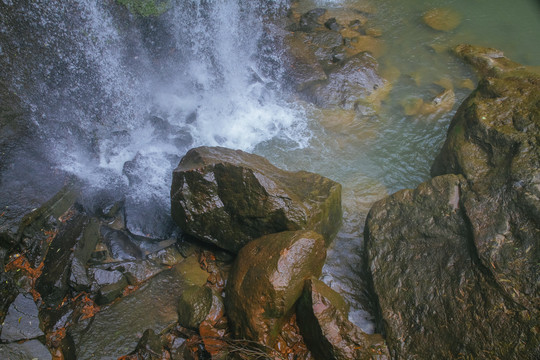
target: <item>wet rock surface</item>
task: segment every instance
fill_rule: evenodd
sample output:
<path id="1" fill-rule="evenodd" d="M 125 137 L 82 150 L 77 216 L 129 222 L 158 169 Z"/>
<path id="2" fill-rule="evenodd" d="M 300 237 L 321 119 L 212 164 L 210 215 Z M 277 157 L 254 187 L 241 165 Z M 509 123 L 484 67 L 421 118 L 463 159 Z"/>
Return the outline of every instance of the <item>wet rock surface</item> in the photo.
<path id="1" fill-rule="evenodd" d="M 26 294 L 21 293 L 16 298 L 9 308 L 3 323 L 2 325 L 0 339 L 7 342 L 14 342 L 20 340 L 31 339 L 36 338 L 44 334 L 40 327 L 40 321 L 38 315 L 38 308 L 31 294 L 26 293 Z"/>
<path id="2" fill-rule="evenodd" d="M 381 335 L 371 335 L 363 332 L 348 320 L 349 306 L 340 295 L 325 284 L 314 277 L 305 282 L 304 290 L 297 304 L 297 312 L 298 322 L 301 332 L 315 359 L 325 360 L 336 359 L 342 360 L 363 359 L 390 359 L 388 351 Z"/>
<path id="3" fill-rule="evenodd" d="M 367 218 L 365 234 L 368 261 L 390 351 L 395 358 L 433 358 L 466 356 L 482 358 L 500 358 L 525 359 L 538 357 L 539 297 L 538 267 L 540 226 L 538 222 L 540 211 L 538 173 L 540 154 L 537 137 L 540 121 L 540 77 L 505 58 L 497 50 L 468 46 L 459 46 L 456 51 L 477 68 L 483 77 L 477 88 L 461 106 L 452 121 L 446 142 L 432 167 L 433 178 L 413 190 L 403 190 L 375 204 Z"/>
<path id="4" fill-rule="evenodd" d="M 382 35 L 379 29 L 369 27 L 365 12 L 357 9 L 333 9 L 329 10 L 318 8 L 302 14 L 292 11 L 290 17 L 293 22 L 287 29 L 292 32 L 284 37 L 287 68 L 287 79 L 301 98 L 323 108 L 355 109 L 360 113 L 372 113 L 377 111 L 381 101 L 387 97 L 391 87 L 390 83 L 380 76 L 376 59 L 385 52 L 383 41 L 376 39 Z"/>
<path id="5" fill-rule="evenodd" d="M 136 348 L 140 334 L 149 328 L 158 333 L 177 322 L 177 304 L 183 290 L 190 285 L 202 286 L 206 281 L 207 273 L 200 269 L 192 268 L 193 262 L 186 260 L 186 263 L 181 263 L 171 269 L 158 274 L 139 289 L 106 309 L 99 312 L 92 318 L 81 322 L 70 329 L 69 333 L 75 344 L 77 359 L 115 359 L 121 356 L 132 352 Z"/>
<path id="6" fill-rule="evenodd" d="M 0 344 L 0 357 L 3 359 L 16 360 L 33 360 L 37 359 L 42 360 L 52 360 L 52 356 L 47 347 L 37 340 L 32 340 L 21 343 Z"/>
<path id="7" fill-rule="evenodd" d="M 277 168 L 261 157 L 241 151 L 217 147 L 199 147 L 191 150 L 186 154 L 173 174 L 173 181 L 171 189 L 171 209 L 172 217 L 185 232 L 197 238 L 233 252 L 238 252 L 246 243 L 263 235 L 287 230 L 310 229 L 320 232 L 329 241 L 337 230 L 341 217 L 341 186 L 331 180 L 316 174 L 303 171 L 289 172 Z"/>
<path id="8" fill-rule="evenodd" d="M 249 243 L 239 252 L 228 279 L 225 301 L 226 309 L 231 325 L 231 329 L 236 337 L 256 341 L 266 345 L 273 345 L 285 321 L 293 313 L 295 303 L 301 295 L 305 279 L 314 276 L 319 276 L 326 256 L 326 251 L 323 237 L 312 231 L 291 231 L 264 236 Z"/>

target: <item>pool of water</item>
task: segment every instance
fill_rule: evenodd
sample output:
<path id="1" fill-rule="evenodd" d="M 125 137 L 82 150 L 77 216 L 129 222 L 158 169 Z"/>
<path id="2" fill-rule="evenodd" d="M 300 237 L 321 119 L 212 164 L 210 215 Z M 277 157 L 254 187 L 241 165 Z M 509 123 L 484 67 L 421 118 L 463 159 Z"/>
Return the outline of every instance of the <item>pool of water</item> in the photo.
<path id="1" fill-rule="evenodd" d="M 378 29 L 384 50 L 378 58 L 381 72 L 392 82 L 393 88 L 376 116 L 359 116 L 343 111 L 321 111 L 304 104 L 296 104 L 304 109 L 312 136 L 309 146 L 301 149 L 288 148 L 281 143 L 271 141 L 260 145 L 254 150 L 280 166 L 290 169 L 304 169 L 320 173 L 343 184 L 344 223 L 329 252 L 327 263 L 323 271 L 323 279 L 335 289 L 345 295 L 352 304 L 351 319 L 366 331 L 374 330 L 369 314 L 362 309 L 365 299 L 361 270 L 362 262 L 362 232 L 365 219 L 372 203 L 386 195 L 404 188 L 412 188 L 429 178 L 430 167 L 445 138 L 448 125 L 458 106 L 472 90 L 477 80 L 473 72 L 451 53 L 451 49 L 460 43 L 465 43 L 498 48 L 513 60 L 530 65 L 538 65 L 540 61 L 540 3 L 533 0 L 506 1 L 502 0 L 406 1 L 381 0 L 377 1 L 299 1 L 296 9 L 300 13 L 319 7 L 330 8 L 346 7 L 361 10 L 368 20 L 367 27 Z M 435 114 L 406 114 L 405 105 L 419 99 L 428 102 L 446 89 L 450 88 L 455 94 L 455 103 L 446 111 Z M 432 29 L 422 21 L 422 15 L 431 9 L 440 7 L 453 10 L 460 18 L 460 24 L 455 29 L 445 32 Z"/>
<path id="2" fill-rule="evenodd" d="M 540 65 L 540 6 L 537 0 L 466 0 L 386 0 L 346 1 L 301 0 L 291 5 L 299 14 L 317 7 L 359 10 L 377 37 L 377 57 L 382 75 L 392 83 L 392 89 L 376 114 L 362 115 L 339 109 L 322 110 L 291 97 L 276 83 L 280 69 L 280 54 L 264 44 L 263 20 L 268 13 L 284 14 L 289 2 L 237 0 L 214 2 L 194 0 L 180 2 L 156 21 L 136 19 L 114 2 L 68 1 L 0 1 L 0 65 L 7 70 L 0 74 L 0 81 L 20 96 L 31 121 L 22 127 L 33 131 L 15 151 L 1 152 L 0 197 L 0 230 L 10 212 L 19 217 L 54 194 L 67 173 L 85 180 L 87 189 L 126 198 L 126 204 L 142 214 L 151 212 L 164 221 L 169 221 L 169 190 L 172 170 L 189 147 L 201 145 L 220 145 L 252 151 L 266 157 L 275 165 L 291 170 L 306 170 L 319 173 L 343 184 L 343 225 L 329 251 L 322 278 L 347 298 L 352 306 L 351 319 L 367 331 L 374 330 L 366 305 L 362 267 L 362 235 L 364 222 L 372 203 L 402 188 L 412 188 L 429 178 L 429 168 L 444 140 L 447 127 L 460 102 L 473 90 L 477 80 L 472 71 L 449 51 L 461 42 L 498 48 L 515 61 L 530 65 Z M 436 31 L 425 25 L 421 17 L 432 8 L 448 8 L 459 16 L 459 25 L 449 32 Z M 421 110 L 446 91 L 455 97 L 444 110 Z"/>

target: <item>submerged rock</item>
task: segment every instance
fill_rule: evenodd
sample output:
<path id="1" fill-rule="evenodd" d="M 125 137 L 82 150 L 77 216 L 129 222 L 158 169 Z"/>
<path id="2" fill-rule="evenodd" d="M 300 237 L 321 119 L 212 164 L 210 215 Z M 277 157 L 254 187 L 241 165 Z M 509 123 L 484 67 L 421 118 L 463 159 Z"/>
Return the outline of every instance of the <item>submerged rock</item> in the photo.
<path id="1" fill-rule="evenodd" d="M 260 156 L 220 147 L 199 147 L 189 151 L 182 160 L 174 172 L 171 190 L 171 209 L 172 217 L 185 232 L 199 239 L 236 253 L 248 242 L 266 234 L 288 230 L 311 229 L 323 234 L 328 243 L 339 226 L 341 218 L 341 185 L 320 175 L 303 171 L 290 172 L 279 169 Z"/>
<path id="2" fill-rule="evenodd" d="M 378 65 L 376 61 L 370 54 L 363 52 L 346 61 L 342 66 L 336 68 L 328 73 L 328 80 L 314 83 L 307 87 L 303 92 L 304 96 L 310 101 L 323 108 L 340 107 L 344 109 L 352 109 L 359 106 L 377 102 L 378 95 L 384 95 L 388 88 L 389 83 L 378 75 Z"/>
<path id="3" fill-rule="evenodd" d="M 424 14 L 422 18 L 425 24 L 435 30 L 444 31 L 450 31 L 456 28 L 461 22 L 461 15 L 456 11 L 452 9 L 448 8 L 435 8 L 428 11 Z"/>
<path id="4" fill-rule="evenodd" d="M 540 132 L 540 77 L 519 66 L 511 66 L 512 62 L 493 49 L 459 46 L 458 51 L 484 75 L 477 88 L 461 106 L 452 120 L 446 141 L 432 168 L 434 178 L 420 185 L 414 190 L 404 190 L 376 203 L 371 210 L 366 222 L 365 243 L 369 269 L 381 311 L 381 317 L 391 354 L 397 358 L 447 358 L 451 357 L 531 359 L 540 356 L 540 339 L 537 332 L 540 327 L 540 283 L 538 279 L 538 260 L 540 256 L 540 152 L 538 136 Z"/>
<path id="5" fill-rule="evenodd" d="M 303 293 L 297 304 L 297 316 L 299 327 L 306 342 L 315 359 L 326 360 L 348 360 L 371 359 L 376 358 L 381 360 L 390 358 L 382 336 L 366 334 L 348 320 L 349 306 L 341 296 L 321 281 L 312 278 L 306 281 Z"/>
<path id="6" fill-rule="evenodd" d="M 326 256 L 326 251 L 323 237 L 312 231 L 289 231 L 264 236 L 249 243 L 240 250 L 230 273 L 226 289 L 225 305 L 232 330 L 236 337 L 252 340 L 272 346 L 286 319 L 294 310 L 294 306 L 301 294 L 305 279 L 314 276 L 319 276 Z"/>

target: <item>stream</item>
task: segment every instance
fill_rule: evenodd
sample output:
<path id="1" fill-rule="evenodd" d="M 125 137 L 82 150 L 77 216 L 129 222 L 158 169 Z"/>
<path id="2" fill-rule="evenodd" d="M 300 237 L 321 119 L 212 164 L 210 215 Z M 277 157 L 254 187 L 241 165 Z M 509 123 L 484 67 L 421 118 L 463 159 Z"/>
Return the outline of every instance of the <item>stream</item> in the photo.
<path id="1" fill-rule="evenodd" d="M 234 1 L 172 0 L 159 17 L 143 17 L 131 14 L 115 1 L 76 0 L 67 2 L 40 0 L 0 0 L 0 82 L 20 98 L 29 122 L 14 125 L 24 130 L 16 143 L 0 153 L 0 213 L 0 227 L 8 219 L 17 219 L 49 198 L 73 175 L 83 181 L 85 206 L 94 210 L 124 198 L 128 227 L 131 233 L 164 239 L 174 234 L 169 195 L 172 172 L 183 155 L 192 147 L 204 145 L 241 149 L 264 156 L 277 166 L 289 170 L 308 170 L 328 177 L 343 185 L 343 226 L 330 248 L 322 279 L 352 303 L 350 318 L 366 332 L 374 332 L 371 315 L 363 304 L 367 304 L 362 277 L 362 231 L 371 203 L 403 188 L 412 188 L 429 178 L 430 165 L 445 139 L 446 130 L 456 109 L 477 84 L 473 72 L 447 50 L 458 44 L 467 43 L 498 48 L 515 61 L 529 65 L 539 65 L 540 4 L 534 0 L 459 0 L 297 1 L 291 6 L 299 15 L 317 7 L 358 10 L 367 20 L 367 27 L 376 31 L 374 49 L 381 74 L 392 83 L 392 89 L 376 113 L 358 114 L 353 111 L 321 109 L 297 99 L 285 85 L 284 48 L 278 46 L 280 33 L 270 19 L 285 18 L 290 5 L 288 1 Z M 422 22 L 422 14 L 435 7 L 449 8 L 459 14 L 459 26 L 447 32 L 433 30 Z M 415 111 L 414 104 L 429 102 L 446 89 L 452 89 L 456 100 L 444 111 L 425 113 Z"/>

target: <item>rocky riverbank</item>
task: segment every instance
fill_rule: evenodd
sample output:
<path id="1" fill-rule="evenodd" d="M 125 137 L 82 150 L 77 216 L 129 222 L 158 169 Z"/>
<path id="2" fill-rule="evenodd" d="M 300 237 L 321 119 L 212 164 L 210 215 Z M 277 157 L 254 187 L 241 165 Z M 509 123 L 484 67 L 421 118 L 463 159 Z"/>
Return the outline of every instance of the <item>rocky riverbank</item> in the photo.
<path id="1" fill-rule="evenodd" d="M 374 290 L 380 309 L 379 317 L 393 358 L 438 358 L 533 359 L 539 356 L 539 291 L 540 225 L 539 176 L 540 76 L 530 69 L 510 61 L 498 50 L 462 45 L 454 50 L 476 69 L 482 78 L 477 88 L 462 104 L 451 123 L 446 141 L 432 168 L 433 178 L 412 190 L 403 190 L 375 204 L 370 212 L 366 225 L 365 235 L 368 270 L 372 277 Z"/>

